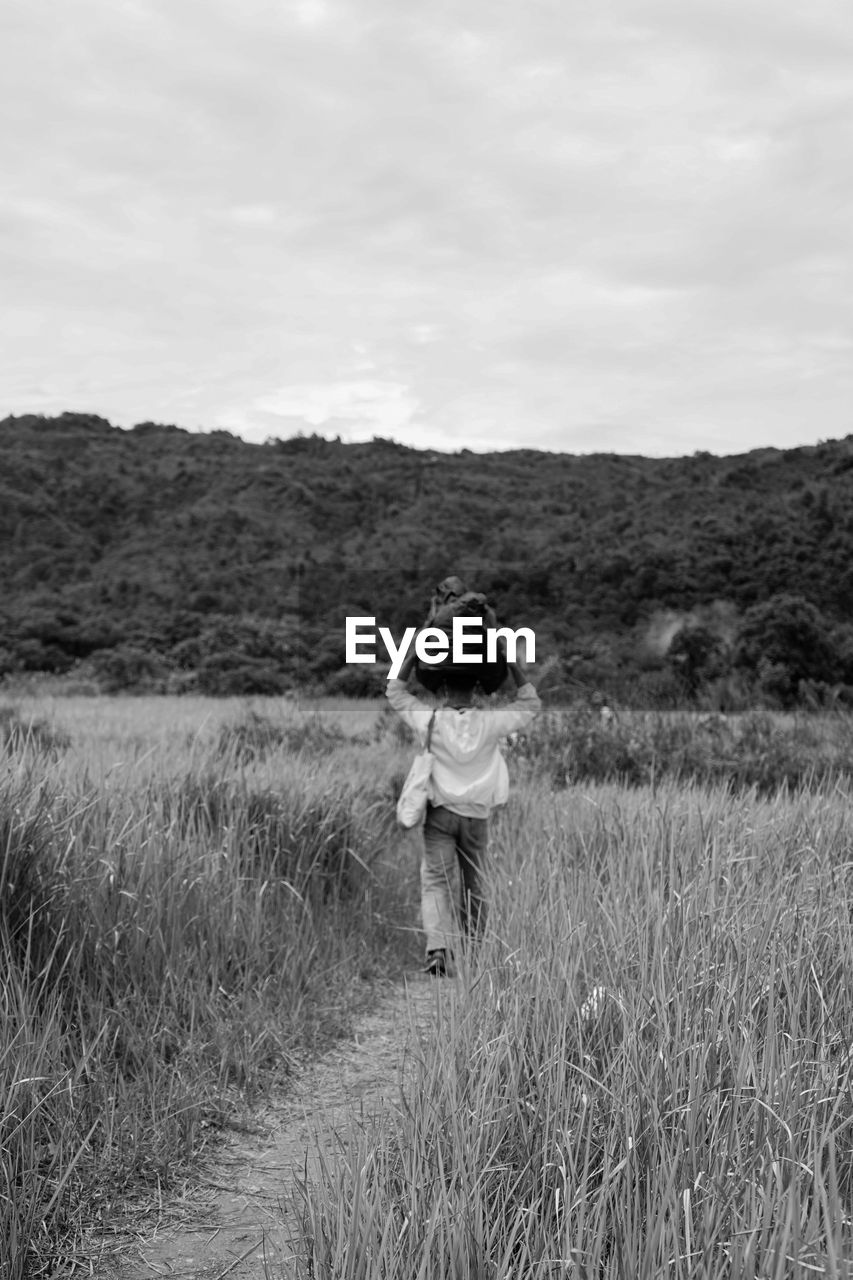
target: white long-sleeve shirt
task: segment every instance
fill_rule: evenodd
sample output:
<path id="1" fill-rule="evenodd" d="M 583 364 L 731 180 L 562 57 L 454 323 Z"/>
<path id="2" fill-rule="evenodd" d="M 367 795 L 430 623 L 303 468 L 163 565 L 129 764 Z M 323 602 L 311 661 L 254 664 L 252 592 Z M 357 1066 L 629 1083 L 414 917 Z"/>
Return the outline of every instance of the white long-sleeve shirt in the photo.
<path id="1" fill-rule="evenodd" d="M 518 688 L 514 702 L 497 708 L 463 708 L 441 707 L 436 712 L 430 747 L 434 760 L 431 780 L 432 802 L 466 817 L 487 817 L 492 808 L 507 801 L 509 786 L 507 768 L 499 746 L 500 739 L 529 725 L 542 706 L 533 684 L 527 683 Z M 417 735 L 420 745 L 424 746 L 433 709 L 408 692 L 405 681 L 391 679 L 387 683 L 386 694 L 392 706 Z"/>

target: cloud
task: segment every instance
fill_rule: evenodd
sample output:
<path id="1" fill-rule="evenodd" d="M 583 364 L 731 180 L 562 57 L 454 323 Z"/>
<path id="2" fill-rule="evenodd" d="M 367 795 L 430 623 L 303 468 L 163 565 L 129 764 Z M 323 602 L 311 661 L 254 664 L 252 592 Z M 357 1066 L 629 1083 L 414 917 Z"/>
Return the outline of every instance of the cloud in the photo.
<path id="1" fill-rule="evenodd" d="M 270 204 L 250 204 L 232 207 L 224 212 L 224 218 L 239 227 L 260 228 L 275 226 L 279 220 L 276 208 Z"/>
<path id="2" fill-rule="evenodd" d="M 5 12 L 4 112 L 17 123 L 2 139 L 0 339 L 7 357 L 0 378 L 0 411 L 75 407 L 74 397 L 122 422 L 155 416 L 268 431 L 302 425 L 457 447 L 520 444 L 575 449 L 606 441 L 635 451 L 673 451 L 799 441 L 849 430 L 853 196 L 852 11 L 844 1 L 624 0 L 567 14 L 557 2 L 507 7 L 480 0 L 412 7 L 385 0 L 167 0 L 71 0 L 60 16 L 43 0 Z"/>
<path id="3" fill-rule="evenodd" d="M 350 438 L 363 438 L 365 434 L 390 435 L 406 432 L 417 415 L 419 405 L 407 386 L 367 378 L 319 384 L 298 384 L 283 387 L 256 398 L 251 407 L 259 412 L 303 421 L 314 427 L 326 426 L 330 421 L 349 424 L 352 432 Z"/>

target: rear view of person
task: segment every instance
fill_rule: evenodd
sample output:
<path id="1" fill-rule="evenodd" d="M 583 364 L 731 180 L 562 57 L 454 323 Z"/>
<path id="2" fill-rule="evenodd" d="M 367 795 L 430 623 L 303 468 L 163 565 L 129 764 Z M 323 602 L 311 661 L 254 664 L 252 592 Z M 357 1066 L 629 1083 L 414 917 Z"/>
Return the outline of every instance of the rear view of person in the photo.
<path id="1" fill-rule="evenodd" d="M 435 711 L 430 746 L 433 759 L 431 794 L 424 823 L 424 845 L 421 866 L 421 911 L 426 940 L 426 970 L 434 976 L 445 976 L 458 932 L 475 938 L 485 922 L 484 876 L 488 837 L 488 819 L 493 809 L 507 801 L 509 785 L 507 768 L 499 746 L 500 739 L 529 725 L 542 706 L 522 661 L 506 664 L 516 687 L 515 701 L 501 707 L 483 708 L 472 706 L 473 683 L 450 678 L 444 683 L 442 705 Z M 413 647 L 395 679 L 389 679 L 385 693 L 392 707 L 415 732 L 421 745 L 425 744 L 433 710 L 408 691 L 406 685 L 416 660 Z M 454 901 L 460 871 L 462 884 L 462 903 Z"/>

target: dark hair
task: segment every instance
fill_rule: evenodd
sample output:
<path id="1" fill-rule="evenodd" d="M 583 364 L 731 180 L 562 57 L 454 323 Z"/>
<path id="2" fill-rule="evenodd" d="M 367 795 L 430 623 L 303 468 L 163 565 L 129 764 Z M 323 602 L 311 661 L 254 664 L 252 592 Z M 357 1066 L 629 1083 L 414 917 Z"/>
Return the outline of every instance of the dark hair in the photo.
<path id="1" fill-rule="evenodd" d="M 507 665 L 503 654 L 498 653 L 495 663 L 482 662 L 474 664 L 456 665 L 446 660 L 438 664 L 424 664 L 418 661 L 415 666 L 415 672 L 421 685 L 434 694 L 444 688 L 450 688 L 471 693 L 478 685 L 485 694 L 495 693 L 505 681 L 507 674 Z"/>
<path id="2" fill-rule="evenodd" d="M 459 697 L 468 697 L 473 696 L 475 692 L 481 689 L 479 679 L 466 680 L 459 678 L 455 673 L 443 679 L 437 691 L 442 698 L 449 700 Z"/>

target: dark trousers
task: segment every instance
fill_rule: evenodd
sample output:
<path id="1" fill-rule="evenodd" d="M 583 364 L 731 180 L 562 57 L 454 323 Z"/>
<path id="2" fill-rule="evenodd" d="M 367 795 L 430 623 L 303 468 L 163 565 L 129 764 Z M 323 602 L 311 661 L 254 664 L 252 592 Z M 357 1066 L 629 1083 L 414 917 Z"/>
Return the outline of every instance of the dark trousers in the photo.
<path id="1" fill-rule="evenodd" d="M 421 866 L 421 911 L 427 951 L 441 949 L 454 950 L 454 942 L 461 936 L 476 936 L 484 925 L 486 912 L 483 881 L 488 834 L 488 819 L 461 816 L 444 807 L 428 804 L 423 831 L 424 851 Z"/>

